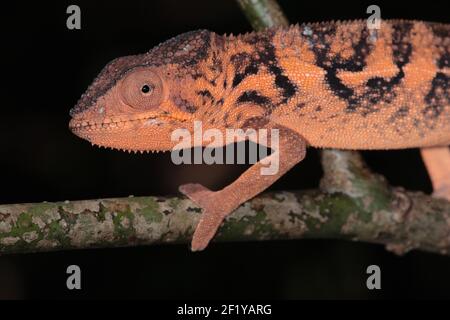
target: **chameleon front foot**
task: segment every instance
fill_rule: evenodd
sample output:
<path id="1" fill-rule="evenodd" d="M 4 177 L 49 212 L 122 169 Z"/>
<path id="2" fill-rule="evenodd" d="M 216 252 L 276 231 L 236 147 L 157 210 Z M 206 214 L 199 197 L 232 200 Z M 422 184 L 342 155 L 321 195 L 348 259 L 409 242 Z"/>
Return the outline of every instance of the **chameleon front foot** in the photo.
<path id="1" fill-rule="evenodd" d="M 206 248 L 210 241 L 214 236 L 217 230 L 225 218 L 232 210 L 225 206 L 221 195 L 220 191 L 214 192 L 199 184 L 186 184 L 179 187 L 180 192 L 181 192 L 188 197 L 197 205 L 203 209 L 202 215 L 194 233 L 191 245 L 191 251 L 200 251 Z"/>
<path id="2" fill-rule="evenodd" d="M 430 177 L 433 187 L 433 197 L 444 198 L 450 201 L 450 150 L 448 146 L 444 147 L 440 147 L 422 148 L 421 151 L 422 158 Z"/>

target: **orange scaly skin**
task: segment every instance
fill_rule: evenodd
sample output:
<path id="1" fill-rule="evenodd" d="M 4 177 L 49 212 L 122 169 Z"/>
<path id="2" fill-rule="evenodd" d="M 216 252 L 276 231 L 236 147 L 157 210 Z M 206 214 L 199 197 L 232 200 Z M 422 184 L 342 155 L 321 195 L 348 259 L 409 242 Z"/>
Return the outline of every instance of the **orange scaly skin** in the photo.
<path id="1" fill-rule="evenodd" d="M 119 58 L 107 65 L 72 110 L 71 131 L 97 145 L 132 151 L 169 151 L 179 142 L 171 140 L 171 132 L 184 127 L 192 132 L 194 120 L 202 121 L 203 129 L 215 128 L 224 132 L 228 128 L 279 129 L 279 146 L 270 146 L 280 158 L 278 174 L 266 177 L 260 174 L 262 163 L 256 163 L 234 182 L 220 191 L 213 192 L 198 184 L 183 185 L 179 189 L 205 210 L 192 240 L 192 250 L 204 249 L 225 217 L 241 204 L 264 190 L 303 158 L 307 146 L 346 149 L 375 149 L 424 148 L 422 153 L 437 195 L 450 199 L 450 91 L 450 25 L 415 21 L 385 20 L 379 30 L 368 30 L 365 21 L 318 23 L 235 36 L 221 36 L 205 30 L 186 33 L 165 42 L 145 54 Z"/>

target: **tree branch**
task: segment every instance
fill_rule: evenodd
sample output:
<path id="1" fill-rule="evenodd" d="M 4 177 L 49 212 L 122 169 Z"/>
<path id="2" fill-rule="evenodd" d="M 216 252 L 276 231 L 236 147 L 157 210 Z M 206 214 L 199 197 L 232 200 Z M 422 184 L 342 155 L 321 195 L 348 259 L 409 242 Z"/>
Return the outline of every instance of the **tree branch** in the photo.
<path id="1" fill-rule="evenodd" d="M 445 254 L 450 253 L 450 202 L 443 199 L 435 199 L 420 192 L 413 192 L 389 186 L 384 178 L 369 171 L 358 153 L 325 149 L 321 154 L 324 173 L 319 190 L 265 193 L 242 205 L 226 219 L 214 241 L 260 240 L 314 238 L 334 238 L 385 244 L 387 249 L 399 254 L 415 249 Z M 166 243 L 189 243 L 202 210 L 186 198 L 168 197 L 130 197 L 128 198 L 88 200 L 68 202 L 0 205 L 0 253 L 17 253 L 102 247 L 112 247 Z M 260 29 L 266 26 L 287 25 L 287 20 L 274 0 L 238 0 L 239 4 L 255 28 Z"/>
<path id="2" fill-rule="evenodd" d="M 277 2 L 272 0 L 236 0 L 243 12 L 246 16 L 252 26 L 254 30 L 258 31 L 267 28 L 279 26 L 288 26 L 289 24 L 288 20 L 285 16 Z"/>
<path id="3" fill-rule="evenodd" d="M 318 190 L 265 193 L 244 204 L 226 219 L 214 241 L 257 240 L 315 238 L 335 238 L 386 244 L 387 249 L 400 254 L 412 249 L 418 249 L 445 254 L 450 252 L 450 202 L 434 199 L 419 192 L 407 192 L 399 188 L 389 188 L 381 177 L 370 174 L 359 162 L 322 179 L 322 186 L 329 188 L 345 186 L 346 192 L 325 193 Z M 130 198 L 107 199 L 66 202 L 0 205 L 0 253 L 20 253 L 40 251 L 143 245 L 166 243 L 189 243 L 202 210 L 186 198 L 168 197 L 128 197 Z M 355 177 L 355 173 L 367 174 L 367 180 L 362 181 Z M 341 157 L 337 152 L 334 157 Z"/>

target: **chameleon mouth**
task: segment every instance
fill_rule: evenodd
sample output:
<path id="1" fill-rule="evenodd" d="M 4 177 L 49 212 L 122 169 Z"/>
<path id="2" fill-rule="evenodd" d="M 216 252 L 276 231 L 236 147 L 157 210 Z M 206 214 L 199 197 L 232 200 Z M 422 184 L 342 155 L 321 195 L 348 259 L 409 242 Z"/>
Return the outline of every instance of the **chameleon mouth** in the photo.
<path id="1" fill-rule="evenodd" d="M 148 118 L 126 119 L 120 119 L 112 120 L 110 119 L 102 121 L 90 121 L 84 120 L 72 119 L 69 124 L 69 128 L 74 132 L 106 131 L 117 129 L 123 129 L 134 126 L 140 124 L 150 123 L 154 122 L 155 124 L 159 122 L 162 123 L 161 121 L 158 121 L 157 117 L 146 117 Z"/>
<path id="2" fill-rule="evenodd" d="M 129 152 L 153 152 L 168 151 L 173 147 L 170 135 L 174 126 L 178 127 L 181 122 L 187 121 L 169 116 L 152 115 L 150 116 L 131 119 L 107 119 L 94 121 L 81 118 L 73 118 L 70 120 L 69 127 L 72 132 L 79 137 L 89 141 L 92 145 Z M 179 123 L 174 125 L 173 121 L 177 121 Z"/>
<path id="3" fill-rule="evenodd" d="M 124 130 L 138 127 L 147 126 L 155 126 L 157 127 L 163 125 L 169 121 L 174 120 L 179 122 L 183 122 L 187 121 L 187 119 L 165 115 L 155 115 L 151 116 L 123 119 L 105 119 L 101 121 L 92 121 L 80 119 L 72 118 L 69 123 L 70 130 L 76 134 L 78 133 L 101 132 L 106 132 L 114 130 Z"/>

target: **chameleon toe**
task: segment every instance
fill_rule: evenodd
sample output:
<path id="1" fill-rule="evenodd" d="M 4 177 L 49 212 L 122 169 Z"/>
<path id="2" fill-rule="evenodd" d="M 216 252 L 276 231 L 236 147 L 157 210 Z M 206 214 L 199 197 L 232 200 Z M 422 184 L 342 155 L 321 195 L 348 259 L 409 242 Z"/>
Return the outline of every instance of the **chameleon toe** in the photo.
<path id="1" fill-rule="evenodd" d="M 179 191 L 185 195 L 189 198 L 196 204 L 201 207 L 204 207 L 206 204 L 206 199 L 213 194 L 214 194 L 214 192 L 205 187 L 200 184 L 194 183 L 190 183 L 188 184 L 184 184 L 179 187 Z"/>

